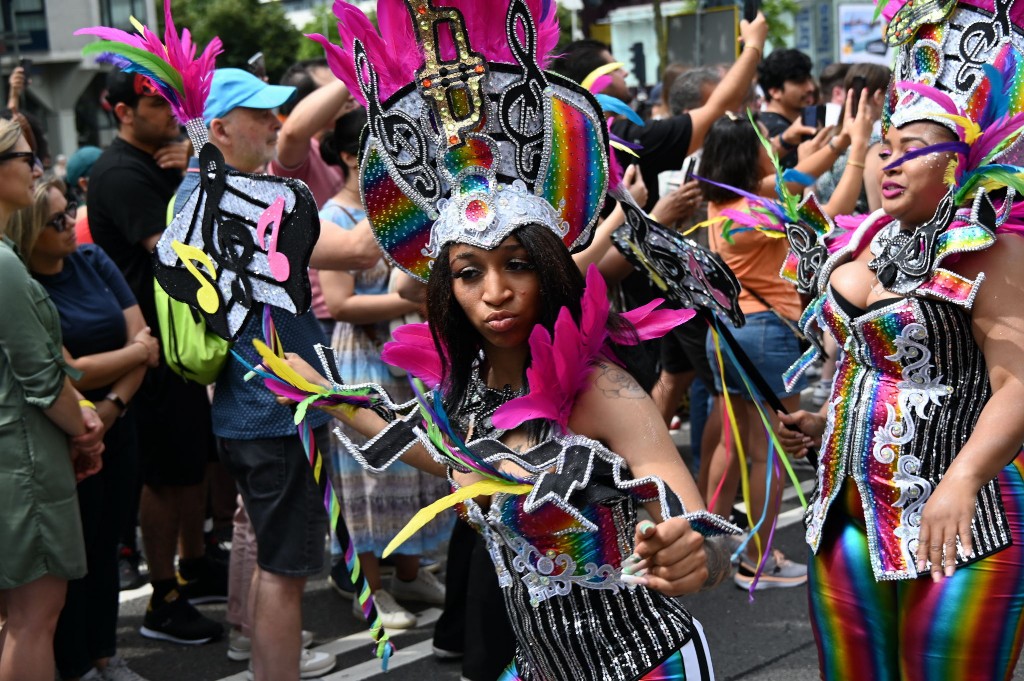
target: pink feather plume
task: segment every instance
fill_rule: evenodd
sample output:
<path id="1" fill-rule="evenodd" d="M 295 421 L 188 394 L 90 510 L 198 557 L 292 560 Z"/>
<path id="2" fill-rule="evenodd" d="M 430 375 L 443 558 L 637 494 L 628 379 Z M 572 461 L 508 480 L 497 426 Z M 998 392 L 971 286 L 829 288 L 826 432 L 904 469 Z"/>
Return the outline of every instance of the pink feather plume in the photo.
<path id="1" fill-rule="evenodd" d="M 557 423 L 565 432 L 577 396 L 587 385 L 594 362 L 603 356 L 611 358 L 613 353 L 605 351 L 608 341 L 621 344 L 634 344 L 639 341 L 659 337 L 695 315 L 693 310 L 656 310 L 663 300 L 656 300 L 621 316 L 634 325 L 636 335 L 621 333 L 609 339 L 608 320 L 610 310 L 605 282 L 595 266 L 588 267 L 585 290 L 581 302 L 580 324 L 576 324 L 568 308 L 563 307 L 555 323 L 553 336 L 540 324 L 534 328 L 529 338 L 531 362 L 526 374 L 530 391 L 527 395 L 511 400 L 497 409 L 492 418 L 493 425 L 502 429 L 512 429 L 529 420 L 544 419 Z"/>
<path id="2" fill-rule="evenodd" d="M 394 340 L 385 343 L 381 353 L 381 359 L 386 363 L 404 370 L 422 381 L 431 389 L 436 388 L 442 381 L 442 363 L 437 351 L 428 322 L 413 324 L 406 324 L 395 329 L 392 335 Z"/>
<path id="3" fill-rule="evenodd" d="M 147 27 L 143 27 L 141 35 L 101 26 L 79 29 L 74 35 L 93 35 L 109 42 L 101 46 L 117 57 L 116 63 L 129 72 L 142 73 L 151 79 L 170 104 L 177 119 L 183 124 L 193 119 L 202 118 L 212 81 L 216 57 L 223 52 L 222 42 L 217 36 L 212 39 L 197 59 L 196 54 L 197 48 L 188 29 L 183 29 L 180 36 L 173 21 L 170 0 L 164 2 L 165 33 L 163 41 Z M 145 58 L 131 49 L 148 52 L 154 59 Z M 119 50 L 120 45 L 126 46 L 129 50 Z"/>
<path id="4" fill-rule="evenodd" d="M 405 0 L 378 0 L 377 13 L 379 32 L 359 9 L 344 0 L 334 0 L 333 11 L 338 20 L 340 46 L 332 45 L 327 38 L 318 34 L 306 35 L 324 47 L 329 65 L 333 73 L 346 84 L 355 98 L 365 105 L 352 57 L 353 40 L 362 41 L 378 78 L 379 100 L 384 101 L 401 88 L 414 80 L 416 72 L 424 61 Z M 471 48 L 490 62 L 515 63 L 515 58 L 508 44 L 504 20 L 509 1 L 495 3 L 491 0 L 444 0 L 437 3 L 437 7 L 453 7 L 459 9 L 464 17 Z M 525 0 L 536 26 L 538 64 L 543 68 L 550 60 L 560 34 L 557 16 L 552 0 Z M 450 32 L 445 24 L 439 32 L 439 44 L 442 56 L 446 59 L 454 58 L 455 50 Z M 520 26 L 518 32 L 521 38 L 524 32 Z M 500 9 L 500 20 L 495 20 Z"/>

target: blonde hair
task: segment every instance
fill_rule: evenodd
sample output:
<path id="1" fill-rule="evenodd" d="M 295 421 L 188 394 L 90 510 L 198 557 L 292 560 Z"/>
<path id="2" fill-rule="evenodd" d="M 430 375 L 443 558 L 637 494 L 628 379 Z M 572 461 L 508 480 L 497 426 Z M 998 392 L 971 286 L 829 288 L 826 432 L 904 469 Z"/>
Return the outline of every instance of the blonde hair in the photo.
<path id="1" fill-rule="evenodd" d="M 32 252 L 40 234 L 47 224 L 51 216 L 49 195 L 51 189 L 56 189 L 66 195 L 66 185 L 61 179 L 52 176 L 40 180 L 35 189 L 32 205 L 17 211 L 13 214 L 7 226 L 7 235 L 17 246 L 23 259 L 26 263 L 30 260 Z"/>
<path id="2" fill-rule="evenodd" d="M 0 119 L 0 154 L 7 153 L 13 149 L 22 135 L 22 131 L 20 126 L 16 121 L 5 119 Z"/>

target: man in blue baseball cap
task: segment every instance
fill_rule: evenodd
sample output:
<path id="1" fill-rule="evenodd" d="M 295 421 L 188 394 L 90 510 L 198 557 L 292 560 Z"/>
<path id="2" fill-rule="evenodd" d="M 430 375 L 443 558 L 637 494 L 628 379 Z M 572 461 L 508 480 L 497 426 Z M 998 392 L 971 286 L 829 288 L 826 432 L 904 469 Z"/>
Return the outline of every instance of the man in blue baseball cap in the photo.
<path id="1" fill-rule="evenodd" d="M 208 127 L 213 119 L 223 117 L 238 107 L 262 110 L 276 109 L 292 99 L 296 93 L 296 88 L 289 86 L 270 85 L 248 71 L 235 68 L 222 68 L 215 71 L 209 95 L 205 106 L 204 117 Z"/>
<path id="2" fill-rule="evenodd" d="M 232 545 L 228 619 L 232 627 L 227 656 L 237 661 L 251 657 L 251 669 L 256 681 L 294 681 L 323 675 L 336 665 L 335 656 L 302 649 L 312 641 L 312 635 L 301 630 L 301 602 L 306 579 L 322 571 L 327 517 L 290 410 L 276 403 L 272 394 L 256 381 L 246 381 L 244 366 L 229 360 L 217 378 L 212 407 L 213 430 L 218 439 L 219 456 L 237 483 L 256 539 L 254 547 Z M 281 125 L 275 110 L 295 95 L 295 87 L 269 85 L 245 70 L 227 68 L 215 70 L 204 113 L 209 132 L 209 142 L 219 149 L 227 165 L 242 173 L 261 173 L 274 157 Z M 329 343 L 317 319 L 310 311 L 297 316 L 274 309 L 274 323 L 286 347 L 315 362 L 314 345 Z M 199 181 L 198 162 L 195 158 L 175 198 L 175 210 L 180 211 Z M 263 338 L 260 316 L 256 314 L 241 331 L 236 346 L 251 349 L 253 338 Z M 309 421 L 318 442 L 330 442 L 329 416 L 314 415 Z M 244 578 L 251 568 L 252 580 Z"/>

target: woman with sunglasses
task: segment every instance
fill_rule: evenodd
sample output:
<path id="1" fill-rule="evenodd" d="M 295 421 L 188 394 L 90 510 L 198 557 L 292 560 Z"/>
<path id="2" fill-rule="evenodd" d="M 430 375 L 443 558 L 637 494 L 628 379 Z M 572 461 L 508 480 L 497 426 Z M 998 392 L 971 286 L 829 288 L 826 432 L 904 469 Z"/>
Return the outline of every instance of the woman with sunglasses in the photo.
<path id="1" fill-rule="evenodd" d="M 58 309 L 64 344 L 64 359 L 82 375 L 74 384 L 94 405 L 103 425 L 105 450 L 102 471 L 78 484 L 78 502 L 85 541 L 87 576 L 69 581 L 66 602 L 57 624 L 54 649 L 58 671 L 63 679 L 88 678 L 93 669 L 124 668 L 124 660 L 115 655 L 118 606 L 117 549 L 122 493 L 135 473 L 136 448 L 134 419 L 126 407 L 142 382 L 147 366 L 156 366 L 159 348 L 144 321 L 138 305 L 119 270 L 100 248 L 90 243 L 78 248 L 74 229 L 76 206 L 65 198 L 65 185 L 57 178 L 41 182 L 35 190 L 33 203 L 14 214 L 9 232 L 26 259 L 33 277 L 43 286 Z"/>
<path id="2" fill-rule="evenodd" d="M 32 280 L 12 241 L 3 233 L 13 213 L 32 204 L 34 182 L 39 176 L 33 154 L 17 123 L 0 119 L 0 289 L 3 293 L 3 316 L 0 322 L 0 500 L 0 547 L 0 603 L 7 612 L 0 643 L 0 681 L 53 681 L 53 634 L 65 597 L 67 580 L 82 577 L 87 567 L 75 491 L 75 481 L 97 471 L 102 451 L 101 424 L 95 412 L 70 382 L 80 374 L 66 363 L 61 349 L 62 337 L 57 311 L 41 284 Z"/>

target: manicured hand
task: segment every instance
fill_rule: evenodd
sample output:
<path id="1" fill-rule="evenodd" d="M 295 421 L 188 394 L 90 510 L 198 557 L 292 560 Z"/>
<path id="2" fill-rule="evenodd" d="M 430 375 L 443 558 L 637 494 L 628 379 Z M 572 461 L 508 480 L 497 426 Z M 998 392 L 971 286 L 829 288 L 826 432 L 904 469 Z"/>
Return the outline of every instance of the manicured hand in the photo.
<path id="1" fill-rule="evenodd" d="M 671 596 L 677 596 L 701 590 L 707 581 L 708 573 L 703 536 L 693 530 L 684 518 L 672 518 L 657 525 L 649 520 L 642 521 L 636 526 L 634 555 L 635 559 L 624 564 L 624 570 L 632 571 L 637 577 L 625 581 L 642 584 Z"/>
<path id="2" fill-rule="evenodd" d="M 975 513 L 976 495 L 981 487 L 976 483 L 956 475 L 951 468 L 927 500 L 922 514 L 917 553 L 917 569 L 920 574 L 927 569 L 926 560 L 931 564 L 930 570 L 933 581 L 938 582 L 944 575 L 948 578 L 954 575 L 956 556 L 956 541 L 959 536 L 964 555 L 971 556 L 974 552 L 971 529 Z"/>

